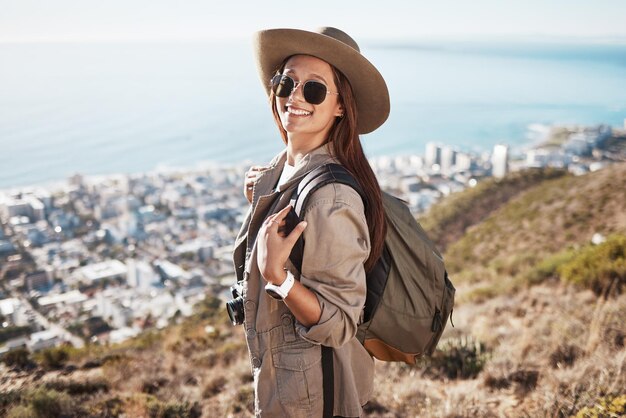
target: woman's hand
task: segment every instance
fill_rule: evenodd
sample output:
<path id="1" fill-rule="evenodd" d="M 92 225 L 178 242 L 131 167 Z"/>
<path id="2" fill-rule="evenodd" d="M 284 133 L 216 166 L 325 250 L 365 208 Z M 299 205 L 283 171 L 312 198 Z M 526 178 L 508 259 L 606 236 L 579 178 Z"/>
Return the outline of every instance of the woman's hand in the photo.
<path id="1" fill-rule="evenodd" d="M 253 187 L 261 171 L 265 170 L 268 167 L 260 166 L 251 166 L 249 170 L 245 172 L 244 187 L 244 194 L 250 204 L 252 201 L 252 197 Z"/>
<path id="2" fill-rule="evenodd" d="M 257 238 L 257 263 L 260 271 L 265 280 L 279 286 L 286 277 L 284 267 L 293 247 L 306 227 L 305 220 L 297 224 L 290 234 L 286 236 L 279 231 L 279 227 L 285 226 L 285 219 L 291 208 L 290 204 L 280 211 L 267 217 L 260 228 Z"/>

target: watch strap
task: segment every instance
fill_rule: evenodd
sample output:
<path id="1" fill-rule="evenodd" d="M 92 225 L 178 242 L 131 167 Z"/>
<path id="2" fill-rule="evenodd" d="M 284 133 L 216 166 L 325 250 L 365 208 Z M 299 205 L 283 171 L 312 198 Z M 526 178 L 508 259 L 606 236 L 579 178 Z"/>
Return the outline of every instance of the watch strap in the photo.
<path id="1" fill-rule="evenodd" d="M 286 270 L 287 274 L 286 278 L 280 286 L 275 285 L 271 283 L 266 283 L 265 289 L 269 296 L 275 299 L 279 300 L 283 300 L 287 297 L 295 282 L 295 278 L 292 273 L 288 270 Z"/>

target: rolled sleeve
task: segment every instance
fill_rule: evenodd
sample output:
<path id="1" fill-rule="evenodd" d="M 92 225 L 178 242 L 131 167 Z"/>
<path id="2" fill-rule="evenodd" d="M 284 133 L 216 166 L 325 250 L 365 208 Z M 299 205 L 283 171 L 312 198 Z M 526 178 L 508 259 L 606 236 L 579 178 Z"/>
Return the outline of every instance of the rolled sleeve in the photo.
<path id="1" fill-rule="evenodd" d="M 365 302 L 366 294 L 366 285 L 364 264 L 370 253 L 369 233 L 364 213 L 363 203 L 358 193 L 348 186 L 337 184 L 331 184 L 318 189 L 311 198 L 305 214 L 307 226 L 304 232 L 305 242 L 302 269 L 300 279 L 301 283 L 315 293 L 321 308 L 321 317 L 317 324 L 307 328 L 300 324 L 296 324 L 298 333 L 305 339 L 314 343 L 334 347 L 338 347 L 346 343 L 356 335 L 358 321 Z"/>

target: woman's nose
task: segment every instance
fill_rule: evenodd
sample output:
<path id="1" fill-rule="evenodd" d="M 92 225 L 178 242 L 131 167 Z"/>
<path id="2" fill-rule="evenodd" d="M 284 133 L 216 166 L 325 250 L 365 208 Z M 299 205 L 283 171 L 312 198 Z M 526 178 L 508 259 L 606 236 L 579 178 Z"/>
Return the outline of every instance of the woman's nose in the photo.
<path id="1" fill-rule="evenodd" d="M 303 98 L 303 83 L 299 82 L 295 84 L 295 85 L 292 89 L 290 94 L 290 98 L 296 95 L 297 91 L 300 90 L 300 97 L 298 98 Z"/>

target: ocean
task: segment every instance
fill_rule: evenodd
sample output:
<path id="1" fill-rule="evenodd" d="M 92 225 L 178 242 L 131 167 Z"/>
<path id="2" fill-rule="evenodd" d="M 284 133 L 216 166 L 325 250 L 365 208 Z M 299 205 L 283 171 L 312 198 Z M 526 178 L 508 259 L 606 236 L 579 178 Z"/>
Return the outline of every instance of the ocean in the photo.
<path id="1" fill-rule="evenodd" d="M 233 163 L 244 161 L 264 163 L 283 147 L 253 63 L 251 45 L 241 42 L 226 41 L 201 43 L 0 44 L 0 189 L 56 181 L 74 174 L 138 173 L 161 167 L 188 167 L 204 162 Z M 542 126 L 554 124 L 606 124 L 622 128 L 626 117 L 626 45 L 481 42 L 364 43 L 361 50 L 378 67 L 388 83 L 391 99 L 391 116 L 379 130 L 361 137 L 368 157 L 424 152 L 425 143 L 432 141 L 453 145 L 464 151 L 483 152 L 500 142 L 521 149 L 536 140 Z"/>

